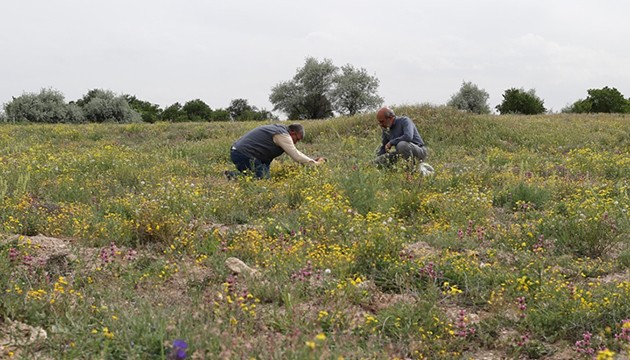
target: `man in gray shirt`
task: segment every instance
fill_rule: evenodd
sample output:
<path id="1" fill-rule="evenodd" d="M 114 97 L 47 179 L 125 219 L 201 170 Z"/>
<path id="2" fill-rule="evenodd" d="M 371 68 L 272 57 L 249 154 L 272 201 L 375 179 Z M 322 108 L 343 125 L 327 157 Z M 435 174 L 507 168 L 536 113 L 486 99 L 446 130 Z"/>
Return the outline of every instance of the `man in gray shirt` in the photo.
<path id="1" fill-rule="evenodd" d="M 232 145 L 230 153 L 231 159 L 239 172 L 249 171 L 258 178 L 268 178 L 270 165 L 273 159 L 286 152 L 294 161 L 303 164 L 319 165 L 327 160 L 321 156 L 313 159 L 300 152 L 294 145 L 304 137 L 304 127 L 300 124 L 292 124 L 287 126 L 279 124 L 271 124 L 257 127 L 246 134 L 239 139 Z M 226 170 L 225 175 L 229 178 L 234 178 L 238 173 Z"/>
<path id="2" fill-rule="evenodd" d="M 396 162 L 399 158 L 410 159 L 414 160 L 414 164 L 425 160 L 427 156 L 427 150 L 423 141 L 414 123 L 408 117 L 400 116 L 397 117 L 393 111 L 387 107 L 383 107 L 377 113 L 377 119 L 382 129 L 382 144 L 377 154 L 377 157 L 374 162 L 380 166 L 388 166 Z M 395 151 L 389 151 L 394 147 Z"/>

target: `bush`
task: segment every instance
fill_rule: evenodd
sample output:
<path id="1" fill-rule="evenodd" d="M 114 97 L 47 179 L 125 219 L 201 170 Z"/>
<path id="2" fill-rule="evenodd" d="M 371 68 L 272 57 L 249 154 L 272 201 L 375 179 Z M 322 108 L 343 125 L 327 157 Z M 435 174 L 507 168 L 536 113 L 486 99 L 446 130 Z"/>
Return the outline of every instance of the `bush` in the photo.
<path id="1" fill-rule="evenodd" d="M 592 103 L 586 99 L 582 99 L 578 100 L 574 103 L 562 109 L 561 112 L 566 113 L 590 113 L 592 108 Z"/>
<path id="2" fill-rule="evenodd" d="M 588 89 L 588 98 L 577 100 L 576 102 L 562 110 L 563 112 L 570 113 L 626 113 L 630 112 L 630 100 L 626 100 L 622 94 L 615 88 L 609 88 L 607 86 L 601 89 Z"/>
<path id="3" fill-rule="evenodd" d="M 186 113 L 182 110 L 182 106 L 178 101 L 164 109 L 161 115 L 161 120 L 175 122 L 184 122 L 188 120 Z"/>
<path id="4" fill-rule="evenodd" d="M 62 93 L 56 90 L 50 89 L 42 89 L 39 94 L 31 93 L 26 93 L 12 100 L 4 106 L 6 113 L 6 121 L 17 122 L 30 121 L 28 122 L 51 123 L 72 123 L 83 122 L 84 117 L 80 109 L 73 105 L 66 104 Z"/>
<path id="5" fill-rule="evenodd" d="M 131 108 L 140 114 L 143 121 L 145 122 L 154 123 L 159 119 L 161 114 L 161 110 L 157 104 L 153 104 L 149 102 L 140 100 L 134 96 L 130 95 L 122 95 L 126 100 Z"/>
<path id="6" fill-rule="evenodd" d="M 524 89 L 511 88 L 505 91 L 502 103 L 496 106 L 496 109 L 502 114 L 511 114 L 509 113 L 529 115 L 540 114 L 546 112 L 544 105 L 544 101 L 539 98 L 535 93 L 534 88 L 526 92 Z"/>
<path id="7" fill-rule="evenodd" d="M 187 116 L 189 121 L 209 121 L 212 116 L 212 110 L 206 103 L 199 99 L 197 99 L 186 102 L 182 108 L 182 110 Z"/>
<path id="8" fill-rule="evenodd" d="M 141 118 L 140 114 L 132 109 L 126 99 L 122 96 L 117 96 L 110 90 L 92 89 L 82 99 L 78 100 L 76 104 L 82 109 L 87 121 L 100 123 L 105 122 L 112 122 L 123 123 L 140 122 Z"/>
<path id="9" fill-rule="evenodd" d="M 458 109 L 480 114 L 490 114 L 490 109 L 487 103 L 490 95 L 484 90 L 479 88 L 471 82 L 463 82 L 461 87 L 458 93 L 454 94 L 448 102 L 447 105 Z"/>
<path id="10" fill-rule="evenodd" d="M 587 99 L 591 104 L 591 112 L 600 113 L 623 113 L 626 111 L 627 101 L 619 91 L 615 88 L 605 87 L 601 89 L 589 89 Z"/>

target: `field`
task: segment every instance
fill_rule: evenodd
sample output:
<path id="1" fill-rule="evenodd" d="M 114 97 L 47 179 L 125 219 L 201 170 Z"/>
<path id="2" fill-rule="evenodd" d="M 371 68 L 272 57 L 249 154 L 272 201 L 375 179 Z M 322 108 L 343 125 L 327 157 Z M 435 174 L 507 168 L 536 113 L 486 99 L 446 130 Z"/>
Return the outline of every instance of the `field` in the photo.
<path id="1" fill-rule="evenodd" d="M 296 146 L 308 155 L 328 157 L 326 165 L 303 168 L 284 156 L 273 162 L 271 180 L 225 179 L 222 171 L 232 169 L 227 149 L 236 138 L 261 123 L 189 123 L 58 125 L 0 125 L 0 358 L 77 359 L 413 359 L 628 359 L 630 346 L 630 116 L 617 115 L 476 116 L 441 107 L 411 106 L 394 109 L 414 119 L 431 152 L 427 161 L 437 170 L 430 177 L 407 171 L 406 166 L 383 170 L 370 165 L 381 136 L 374 114 L 305 122 L 306 138 Z"/>

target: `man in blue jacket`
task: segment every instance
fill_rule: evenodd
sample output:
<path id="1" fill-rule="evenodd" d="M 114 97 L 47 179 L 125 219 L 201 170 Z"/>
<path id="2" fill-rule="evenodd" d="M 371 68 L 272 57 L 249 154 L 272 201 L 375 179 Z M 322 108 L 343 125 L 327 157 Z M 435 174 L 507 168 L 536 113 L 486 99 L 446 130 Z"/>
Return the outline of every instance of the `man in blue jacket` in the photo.
<path id="1" fill-rule="evenodd" d="M 427 150 L 423 141 L 414 123 L 408 117 L 398 116 L 389 108 L 383 107 L 377 113 L 377 120 L 382 129 L 382 144 L 377 154 L 377 157 L 374 162 L 380 166 L 388 166 L 396 162 L 399 158 L 412 159 L 414 164 L 425 160 L 427 156 Z"/>

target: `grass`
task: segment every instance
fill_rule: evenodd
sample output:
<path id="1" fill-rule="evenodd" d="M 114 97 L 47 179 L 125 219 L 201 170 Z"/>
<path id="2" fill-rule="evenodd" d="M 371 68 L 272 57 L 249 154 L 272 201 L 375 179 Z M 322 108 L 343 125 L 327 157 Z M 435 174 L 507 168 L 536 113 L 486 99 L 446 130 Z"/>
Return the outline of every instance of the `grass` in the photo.
<path id="1" fill-rule="evenodd" d="M 174 357 L 174 340 L 185 340 L 189 358 L 313 359 L 318 358 L 441 359 L 485 357 L 488 353 L 509 358 L 590 357 L 628 356 L 630 340 L 630 222 L 627 214 L 630 201 L 630 121 L 622 115 L 476 116 L 441 107 L 409 106 L 394 109 L 413 118 L 430 149 L 429 162 L 437 172 L 425 178 L 402 167 L 381 171 L 369 164 L 381 139 L 374 114 L 305 122 L 306 138 L 298 146 L 305 154 L 326 156 L 329 160 L 323 167 L 302 168 L 283 156 L 272 164 L 272 179 L 227 181 L 222 174 L 230 168 L 227 148 L 237 137 L 261 123 L 185 123 L 69 125 L 0 125 L 0 341 L 0 357 L 137 359 Z M 232 256 L 259 270 L 260 276 L 235 275 L 223 263 Z M 23 336 L 45 330 L 46 338 Z"/>

